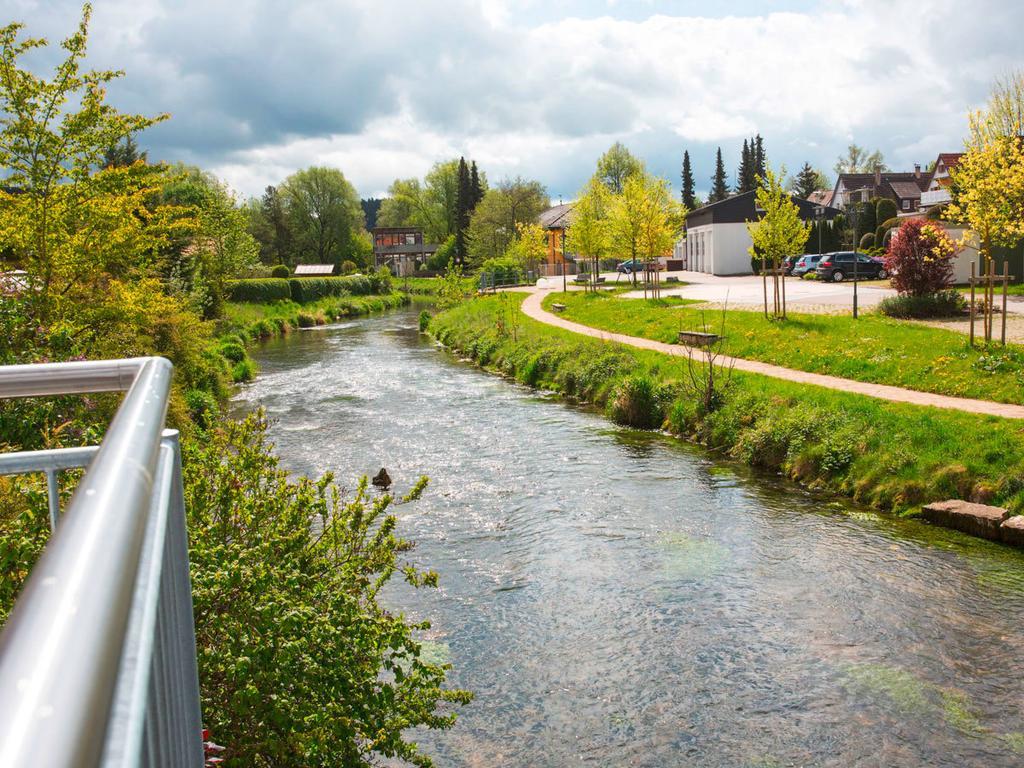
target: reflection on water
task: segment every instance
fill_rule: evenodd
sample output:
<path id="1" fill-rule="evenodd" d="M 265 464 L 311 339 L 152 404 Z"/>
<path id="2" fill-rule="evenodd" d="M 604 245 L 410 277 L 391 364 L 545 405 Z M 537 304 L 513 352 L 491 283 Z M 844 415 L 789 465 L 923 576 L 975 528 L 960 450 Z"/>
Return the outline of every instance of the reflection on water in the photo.
<path id="1" fill-rule="evenodd" d="M 710 460 L 703 452 L 658 435 L 611 428 L 606 421 L 459 364 L 417 334 L 414 311 L 294 335 L 260 350 L 260 379 L 239 395 L 239 406 L 263 404 L 277 421 L 272 434 L 288 468 L 309 474 L 331 470 L 346 485 L 386 465 L 400 492 L 426 473 L 432 485 L 420 503 L 400 508 L 402 532 L 419 543 L 412 557 L 442 574 L 439 591 L 396 588 L 387 599 L 413 616 L 433 619 L 428 652 L 455 664 L 454 683 L 477 693 L 452 732 L 416 734 L 444 766 L 876 766 L 1016 766 L 1024 762 L 1024 659 L 1024 557 L 995 545 L 872 513 Z"/>

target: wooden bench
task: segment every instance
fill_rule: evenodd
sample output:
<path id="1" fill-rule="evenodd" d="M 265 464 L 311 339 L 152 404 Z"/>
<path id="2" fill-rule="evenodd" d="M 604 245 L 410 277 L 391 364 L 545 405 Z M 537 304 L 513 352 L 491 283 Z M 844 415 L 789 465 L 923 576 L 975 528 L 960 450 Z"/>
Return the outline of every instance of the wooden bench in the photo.
<path id="1" fill-rule="evenodd" d="M 691 331 L 680 331 L 678 334 L 679 343 L 689 346 L 698 347 L 704 347 L 712 345 L 722 338 L 719 334 Z"/>
<path id="2" fill-rule="evenodd" d="M 667 276 L 665 279 L 666 282 L 671 283 L 679 283 L 680 281 L 679 277 L 675 276 Z"/>
<path id="3" fill-rule="evenodd" d="M 567 308 L 565 304 L 559 303 L 555 303 L 551 305 L 552 310 L 559 313 L 564 311 Z"/>

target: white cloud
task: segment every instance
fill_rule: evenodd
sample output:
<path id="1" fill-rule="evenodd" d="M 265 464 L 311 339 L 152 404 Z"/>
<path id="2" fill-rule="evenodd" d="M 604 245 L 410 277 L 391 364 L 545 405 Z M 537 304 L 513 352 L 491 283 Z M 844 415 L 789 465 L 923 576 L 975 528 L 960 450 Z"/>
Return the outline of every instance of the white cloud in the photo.
<path id="1" fill-rule="evenodd" d="M 93 52 L 97 63 L 126 69 L 130 78 L 111 92 L 128 108 L 146 112 L 171 111 L 175 119 L 142 138 L 154 155 L 203 163 L 248 195 L 309 163 L 338 165 L 364 195 L 381 193 L 394 177 L 420 175 L 435 161 L 465 152 L 495 179 L 510 173 L 542 179 L 553 192 L 569 195 L 581 184 L 601 150 L 620 139 L 644 157 L 650 167 L 676 181 L 682 149 L 690 148 L 699 184 L 711 171 L 715 146 L 721 144 L 729 166 L 734 165 L 741 137 L 762 133 L 772 163 L 796 167 L 805 160 L 827 168 L 850 140 L 882 149 L 893 166 L 928 162 L 938 151 L 958 149 L 966 111 L 983 99 L 990 80 L 1019 62 L 1019 29 L 1024 27 L 1024 9 L 994 0 L 977 1 L 969 14 L 955 0 L 898 0 L 884 5 L 853 0 L 826 0 L 813 12 L 703 18 L 651 15 L 658 5 L 593 2 L 587 19 L 554 17 L 554 6 L 533 0 L 454 0 L 441 4 L 394 0 L 314 0 L 285 4 L 264 0 L 221 3 L 204 0 L 102 0 L 97 3 Z M 4 15 L 28 20 L 31 31 L 61 37 L 75 25 L 78 0 L 0 0 Z M 530 22 L 531 15 L 544 13 L 547 22 Z"/>

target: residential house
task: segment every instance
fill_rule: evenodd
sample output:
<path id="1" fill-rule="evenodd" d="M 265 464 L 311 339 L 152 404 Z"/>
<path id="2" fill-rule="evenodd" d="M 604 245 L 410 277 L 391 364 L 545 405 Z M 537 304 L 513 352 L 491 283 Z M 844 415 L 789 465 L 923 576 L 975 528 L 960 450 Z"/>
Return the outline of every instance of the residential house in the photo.
<path id="1" fill-rule="evenodd" d="M 921 195 L 921 208 L 926 208 L 951 202 L 951 190 L 952 180 L 950 171 L 958 165 L 963 153 L 940 153 L 937 158 L 933 169 L 930 175 L 928 187 Z"/>
<path id="2" fill-rule="evenodd" d="M 833 198 L 833 190 L 815 190 L 807 199 L 815 205 L 824 206 L 831 206 Z"/>
<path id="3" fill-rule="evenodd" d="M 681 261 L 683 269 L 722 276 L 748 274 L 752 272 L 750 249 L 752 242 L 746 223 L 759 220 L 763 212 L 756 208 L 756 192 L 750 191 L 700 208 L 686 215 L 686 238 L 677 243 L 673 261 Z M 817 209 L 822 209 L 823 220 L 831 220 L 841 212 L 833 207 L 815 205 L 810 201 L 791 195 L 792 201 L 798 206 L 800 217 L 805 221 L 815 221 Z"/>
<path id="4" fill-rule="evenodd" d="M 883 197 L 894 200 L 900 213 L 911 213 L 920 209 L 922 193 L 929 188 L 930 175 L 921 171 L 920 165 L 915 165 L 914 172 L 889 172 L 878 169 L 873 173 L 844 173 L 839 175 L 833 192 L 831 206 L 840 209 L 845 209 L 849 204 L 863 202 Z"/>
<path id="5" fill-rule="evenodd" d="M 538 217 L 538 222 L 545 231 L 546 235 L 547 252 L 546 265 L 553 275 L 557 272 L 551 269 L 566 262 L 563 250 L 564 237 L 571 223 L 572 213 L 574 206 L 573 202 L 553 206 L 540 213 Z"/>
<path id="6" fill-rule="evenodd" d="M 377 267 L 386 266 L 395 276 L 409 276 L 415 274 L 438 249 L 438 244 L 425 243 L 422 227 L 375 227 L 372 231 L 375 263 Z"/>

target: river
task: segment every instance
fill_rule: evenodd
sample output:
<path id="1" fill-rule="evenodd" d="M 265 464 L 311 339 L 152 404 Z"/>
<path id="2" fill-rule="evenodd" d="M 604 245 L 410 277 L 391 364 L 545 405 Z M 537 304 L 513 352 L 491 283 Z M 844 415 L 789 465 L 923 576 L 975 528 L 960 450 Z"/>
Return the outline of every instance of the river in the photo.
<path id="1" fill-rule="evenodd" d="M 274 340 L 257 350 L 260 377 L 237 396 L 238 408 L 263 405 L 275 421 L 271 434 L 287 468 L 302 473 L 333 471 L 345 486 L 385 465 L 400 492 L 425 473 L 432 481 L 422 501 L 398 508 L 401 534 L 418 542 L 411 559 L 440 573 L 439 590 L 395 588 L 387 600 L 413 617 L 433 620 L 427 650 L 455 665 L 452 682 L 477 694 L 451 731 L 415 734 L 441 766 L 814 766 L 1019 766 L 1024 757 L 1024 556 L 987 542 L 884 516 L 749 471 L 663 435 L 616 428 L 602 417 L 481 372 L 453 358 L 416 332 L 416 311 L 406 310 Z"/>

